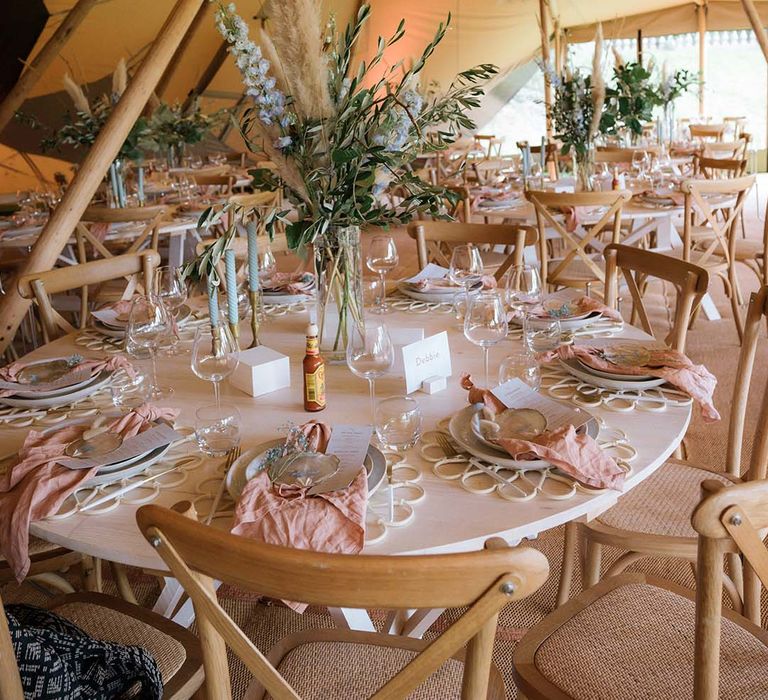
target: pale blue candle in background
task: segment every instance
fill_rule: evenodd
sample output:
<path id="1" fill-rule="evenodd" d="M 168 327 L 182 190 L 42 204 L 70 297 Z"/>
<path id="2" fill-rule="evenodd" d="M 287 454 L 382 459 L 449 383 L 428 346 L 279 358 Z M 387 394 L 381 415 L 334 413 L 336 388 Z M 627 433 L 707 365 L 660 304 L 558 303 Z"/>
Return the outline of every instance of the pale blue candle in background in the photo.
<path id="1" fill-rule="evenodd" d="M 212 326 L 218 325 L 219 321 L 218 294 L 217 286 L 213 284 L 210 279 L 208 282 L 208 300 L 210 321 Z"/>
<path id="2" fill-rule="evenodd" d="M 141 165 L 137 170 L 137 180 L 138 198 L 140 206 L 144 205 L 145 198 L 144 189 L 144 169 Z"/>
<path id="3" fill-rule="evenodd" d="M 259 287 L 258 255 L 257 232 L 256 222 L 250 222 L 246 224 L 247 234 L 248 260 L 249 291 L 253 292 L 258 291 Z"/>
<path id="4" fill-rule="evenodd" d="M 226 286 L 227 290 L 227 310 L 229 323 L 235 325 L 239 323 L 238 312 L 235 251 L 231 249 L 226 249 L 225 254 Z"/>
<path id="5" fill-rule="evenodd" d="M 542 175 L 545 169 L 546 155 L 546 139 L 542 135 L 541 143 L 540 160 L 540 164 L 542 172 Z"/>
<path id="6" fill-rule="evenodd" d="M 113 162 L 109 167 L 110 182 L 112 190 L 114 201 L 114 207 L 120 207 L 120 194 L 118 185 L 118 181 L 115 163 Z"/>

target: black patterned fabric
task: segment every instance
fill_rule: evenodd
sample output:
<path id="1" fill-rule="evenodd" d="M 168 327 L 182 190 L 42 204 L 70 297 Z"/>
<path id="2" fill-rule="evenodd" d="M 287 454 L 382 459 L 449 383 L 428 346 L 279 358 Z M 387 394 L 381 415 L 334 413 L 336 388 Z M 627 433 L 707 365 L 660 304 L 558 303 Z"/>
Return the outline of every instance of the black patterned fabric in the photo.
<path id="1" fill-rule="evenodd" d="M 5 610 L 26 698 L 37 700 L 114 700 L 138 683 L 142 685 L 140 691 L 132 696 L 141 700 L 160 700 L 163 691 L 162 680 L 155 658 L 145 649 L 137 646 L 128 646 L 96 640 L 67 620 L 49 611 L 26 605 L 6 605 Z"/>

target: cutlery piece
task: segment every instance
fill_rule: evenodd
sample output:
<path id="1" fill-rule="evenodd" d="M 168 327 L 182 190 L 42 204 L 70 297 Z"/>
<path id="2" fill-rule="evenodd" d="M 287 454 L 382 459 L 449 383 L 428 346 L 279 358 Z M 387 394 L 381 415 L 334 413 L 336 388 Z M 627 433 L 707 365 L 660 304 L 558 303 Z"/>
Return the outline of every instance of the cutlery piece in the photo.
<path id="1" fill-rule="evenodd" d="M 506 479 L 500 475 L 493 469 L 483 464 L 479 461 L 473 458 L 468 461 L 471 465 L 479 469 L 500 483 L 506 485 L 510 485 L 511 481 Z"/>
<path id="2" fill-rule="evenodd" d="M 79 512 L 84 512 L 105 503 L 119 498 L 129 492 L 139 488 L 154 480 L 177 470 L 177 466 L 175 464 L 173 467 L 148 477 L 138 482 L 124 486 L 116 491 L 91 502 L 81 508 Z"/>
<path id="3" fill-rule="evenodd" d="M 204 520 L 204 525 L 209 525 L 211 522 L 215 514 L 222 497 L 226 484 L 226 477 L 234 461 L 238 459 L 241 453 L 241 449 L 239 445 L 228 452 L 223 478 L 218 491 L 212 503 L 211 508 Z"/>
<path id="4" fill-rule="evenodd" d="M 438 432 L 436 436 L 436 440 L 438 445 L 444 453 L 446 458 L 450 458 L 458 456 L 459 452 L 455 448 L 452 443 L 446 435 L 442 432 Z"/>

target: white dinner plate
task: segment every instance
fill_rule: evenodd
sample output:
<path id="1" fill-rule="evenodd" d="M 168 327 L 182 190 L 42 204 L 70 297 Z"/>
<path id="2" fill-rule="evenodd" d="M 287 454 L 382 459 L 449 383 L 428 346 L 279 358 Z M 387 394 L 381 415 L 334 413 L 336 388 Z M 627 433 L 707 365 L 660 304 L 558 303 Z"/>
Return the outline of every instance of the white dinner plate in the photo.
<path id="1" fill-rule="evenodd" d="M 560 325 L 562 331 L 573 331 L 590 325 L 603 319 L 603 314 L 599 311 L 592 311 L 582 317 L 565 319 L 559 319 Z M 511 318 L 510 323 L 522 328 L 522 320 L 518 318 Z M 555 320 L 552 318 L 548 319 L 538 319 L 543 321 L 548 320 Z"/>
<path id="2" fill-rule="evenodd" d="M 0 405 L 5 405 L 18 408 L 51 408 L 71 403 L 85 398 L 99 390 L 109 383 L 113 373 L 107 371 L 102 371 L 96 376 L 91 378 L 87 384 L 71 392 L 43 398 L 25 398 L 14 396 L 0 398 Z"/>
<path id="3" fill-rule="evenodd" d="M 588 384 L 599 387 L 617 391 L 640 390 L 650 389 L 658 387 L 665 383 L 664 379 L 658 378 L 642 381 L 631 381 L 621 380 L 601 376 L 585 371 L 576 359 L 572 359 L 566 360 L 560 359 L 560 363 L 563 368 L 572 375 Z"/>
<path id="4" fill-rule="evenodd" d="M 93 477 L 84 483 L 82 487 L 94 487 L 112 483 L 136 476 L 144 471 L 162 458 L 168 451 L 173 444 L 169 444 L 157 448 L 136 458 L 132 458 L 122 463 L 119 469 L 113 469 L 105 472 L 100 471 Z"/>
<path id="5" fill-rule="evenodd" d="M 232 465 L 227 473 L 225 482 L 227 490 L 232 498 L 236 501 L 239 497 L 247 482 L 258 472 L 263 468 L 263 462 L 265 454 L 268 450 L 285 442 L 285 438 L 279 438 L 262 444 L 242 454 Z M 369 496 L 377 490 L 386 476 L 386 459 L 381 451 L 373 446 L 369 446 L 367 454 L 364 461 L 364 465 L 368 474 L 368 492 Z"/>
<path id="6" fill-rule="evenodd" d="M 262 292 L 262 297 L 263 303 L 267 305 L 288 305 L 312 302 L 315 298 L 314 294 L 271 294 Z"/>
<path id="7" fill-rule="evenodd" d="M 649 381 L 656 379 L 656 378 L 650 375 L 634 375 L 607 371 L 592 367 L 579 358 L 575 358 L 581 369 L 586 372 L 598 376 L 609 379 L 628 382 Z"/>
<path id="8" fill-rule="evenodd" d="M 511 458 L 509 454 L 480 440 L 475 434 L 472 427 L 472 417 L 484 407 L 480 404 L 465 407 L 451 418 L 448 428 L 450 435 L 461 448 L 472 455 L 493 464 L 514 469 L 531 470 L 539 470 L 551 467 L 549 462 L 541 459 L 527 460 L 516 460 Z M 599 432 L 599 427 L 595 419 L 591 419 L 587 424 L 587 432 L 591 437 L 595 438 Z"/>
<path id="9" fill-rule="evenodd" d="M 36 399 L 41 399 L 48 398 L 70 393 L 84 387 L 93 381 L 94 376 L 92 375 L 84 379 L 71 384 L 47 391 L 28 391 L 20 390 L 15 392 L 12 396 L 13 398 Z M 30 367 L 47 362 L 53 359 L 69 359 L 67 358 L 49 358 L 49 359 L 31 362 L 26 366 Z M 19 384 L 19 386 L 30 386 L 27 384 Z"/>
<path id="10" fill-rule="evenodd" d="M 406 282 L 402 281 L 398 283 L 398 289 L 402 294 L 418 301 L 429 303 L 453 303 L 456 295 L 462 293 L 462 288 L 458 287 L 450 289 L 445 292 L 436 292 L 434 291 L 426 292 L 414 290 L 412 286 Z M 474 289 L 469 290 L 471 295 L 477 294 L 483 285 L 479 282 Z"/>

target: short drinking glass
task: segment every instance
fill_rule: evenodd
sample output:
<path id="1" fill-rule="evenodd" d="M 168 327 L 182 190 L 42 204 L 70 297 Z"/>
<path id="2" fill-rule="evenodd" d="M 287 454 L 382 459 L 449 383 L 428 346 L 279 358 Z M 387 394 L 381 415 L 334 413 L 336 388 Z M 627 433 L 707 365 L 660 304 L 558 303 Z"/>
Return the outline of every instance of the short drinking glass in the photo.
<path id="1" fill-rule="evenodd" d="M 225 403 L 218 405 L 207 405 L 196 410 L 195 435 L 199 448 L 206 454 L 213 457 L 219 457 L 225 455 L 238 445 L 240 441 L 240 433 L 241 419 L 239 411 L 234 405 Z"/>

